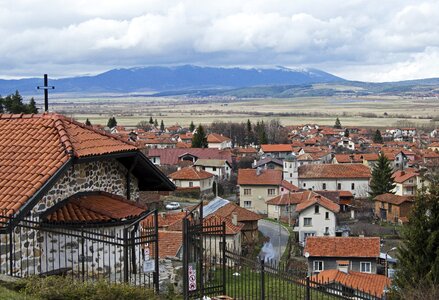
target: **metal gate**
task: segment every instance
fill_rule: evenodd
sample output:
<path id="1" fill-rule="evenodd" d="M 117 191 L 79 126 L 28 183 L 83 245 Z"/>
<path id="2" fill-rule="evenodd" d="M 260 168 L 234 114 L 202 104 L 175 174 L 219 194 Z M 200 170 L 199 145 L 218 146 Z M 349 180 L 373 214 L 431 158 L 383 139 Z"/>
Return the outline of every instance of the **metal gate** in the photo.
<path id="1" fill-rule="evenodd" d="M 185 299 L 198 298 L 205 296 L 225 295 L 226 279 L 226 261 L 225 257 L 226 247 L 226 228 L 225 223 L 219 218 L 212 216 L 203 217 L 203 203 L 201 202 L 187 214 L 183 220 L 183 291 Z"/>

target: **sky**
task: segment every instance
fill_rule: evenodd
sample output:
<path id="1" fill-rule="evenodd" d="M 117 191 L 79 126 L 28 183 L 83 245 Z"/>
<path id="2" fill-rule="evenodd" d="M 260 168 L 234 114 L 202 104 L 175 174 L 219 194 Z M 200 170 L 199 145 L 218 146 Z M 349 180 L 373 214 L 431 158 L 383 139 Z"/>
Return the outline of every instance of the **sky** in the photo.
<path id="1" fill-rule="evenodd" d="M 134 67 L 156 65 L 174 65 L 191 64 L 203 66 L 242 67 L 254 67 L 263 68 L 276 66 L 317 68 L 347 79 L 377 82 L 439 77 L 439 1 L 371 0 L 286 0 L 252 1 L 230 0 L 189 0 L 185 1 L 157 0 L 0 0 L 0 78 L 19 78 L 37 76 L 47 72 L 52 77 L 65 77 L 99 73 L 114 68 Z"/>

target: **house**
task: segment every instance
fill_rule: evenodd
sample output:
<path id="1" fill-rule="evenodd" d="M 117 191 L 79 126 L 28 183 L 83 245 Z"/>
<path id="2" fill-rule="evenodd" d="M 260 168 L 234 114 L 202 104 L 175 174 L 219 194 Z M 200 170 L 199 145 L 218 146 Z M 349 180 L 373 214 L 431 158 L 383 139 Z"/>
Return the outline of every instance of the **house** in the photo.
<path id="1" fill-rule="evenodd" d="M 267 214 L 267 209 L 266 200 L 270 199 L 280 194 L 280 189 L 282 182 L 282 171 L 269 169 L 238 169 L 238 176 L 239 196 L 240 206 L 260 214 Z"/>
<path id="2" fill-rule="evenodd" d="M 349 191 L 345 191 L 341 190 L 337 191 L 328 191 L 324 190 L 320 191 L 319 190 L 315 190 L 315 192 L 327 198 L 340 206 L 341 211 L 348 211 L 350 206 L 352 206 L 354 198 L 353 194 Z"/>
<path id="3" fill-rule="evenodd" d="M 293 152 L 293 149 L 291 144 L 262 144 L 259 152 L 260 152 L 261 155 L 270 156 L 274 158 L 282 159 Z"/>
<path id="4" fill-rule="evenodd" d="M 297 205 L 298 204 L 305 201 L 309 196 L 313 192 L 309 191 L 304 191 L 300 192 L 297 190 L 292 192 L 284 193 L 271 199 L 266 202 L 267 206 L 267 217 L 274 219 L 281 219 L 283 222 L 293 224 L 298 215 L 295 210 Z"/>
<path id="5" fill-rule="evenodd" d="M 212 133 L 207 136 L 208 148 L 213 148 L 222 150 L 223 149 L 232 148 L 232 140 L 229 138 L 220 134 Z"/>
<path id="6" fill-rule="evenodd" d="M 343 137 L 337 144 L 338 147 L 343 148 L 350 150 L 355 150 L 355 143 L 349 138 Z"/>
<path id="7" fill-rule="evenodd" d="M 415 195 L 417 191 L 417 185 L 419 174 L 418 172 L 413 169 L 410 168 L 403 171 L 398 171 L 394 172 L 392 176 L 395 184 L 395 187 L 393 191 L 396 195 L 404 196 L 408 195 L 411 196 Z"/>
<path id="8" fill-rule="evenodd" d="M 212 195 L 214 191 L 214 184 L 215 180 L 213 174 L 203 170 L 199 170 L 193 167 L 186 167 L 168 175 L 177 188 L 195 188 L 199 189 L 202 195 Z"/>
<path id="9" fill-rule="evenodd" d="M 212 174 L 215 175 L 218 180 L 228 180 L 231 178 L 232 168 L 230 164 L 227 160 L 223 159 L 199 159 L 195 162 L 194 166 Z"/>
<path id="10" fill-rule="evenodd" d="M 294 229 L 299 235 L 299 243 L 305 243 L 308 237 L 313 236 L 336 236 L 336 215 L 340 210 L 340 206 L 327 198 L 320 195 L 314 192 L 309 191 L 307 198 L 296 206 L 295 210 L 298 215 L 298 221 Z"/>
<path id="11" fill-rule="evenodd" d="M 170 138 L 164 137 L 157 137 L 153 139 L 142 140 L 143 144 L 144 144 L 145 148 L 152 149 L 159 149 L 176 148 L 176 146 L 177 142 Z"/>
<path id="12" fill-rule="evenodd" d="M 380 237 L 328 237 L 308 237 L 306 243 L 304 250 L 304 255 L 307 259 L 308 263 L 308 274 L 316 274 L 326 270 L 339 270 L 345 272 L 350 272 L 350 271 L 375 274 L 377 273 L 377 262 L 380 255 Z"/>
<path id="13" fill-rule="evenodd" d="M 204 148 L 183 148 L 179 149 L 150 149 L 148 152 L 148 156 L 155 165 L 162 166 L 176 166 L 179 162 L 184 161 L 188 161 L 194 163 L 199 159 L 222 159 L 227 160 L 228 164 L 232 164 L 232 156 L 230 150 L 224 150 Z"/>
<path id="14" fill-rule="evenodd" d="M 296 185 L 300 188 L 304 189 L 336 191 L 339 190 L 351 191 L 355 198 L 362 198 L 368 196 L 369 185 L 369 181 L 371 177 L 371 172 L 369 168 L 362 164 L 318 164 L 304 165 L 299 167 L 296 160 L 293 158 L 288 163 L 287 168 L 284 167 L 284 175 L 288 174 L 292 184 Z"/>
<path id="15" fill-rule="evenodd" d="M 0 176 L 2 183 L 0 190 L 0 214 L 12 216 L 0 229 L 0 240 L 4 241 L 6 236 L 18 241 L 11 254 L 5 251 L 0 252 L 1 272 L 19 276 L 42 273 L 68 267 L 80 270 L 85 266 L 97 274 L 105 272 L 121 273 L 123 264 L 123 252 L 108 245 L 89 251 L 95 242 L 88 240 L 81 242 L 81 231 L 87 230 L 90 237 L 94 234 L 103 234 L 120 237 L 125 228 L 134 239 L 141 229 L 139 224 L 149 211 L 136 203 L 140 191 L 170 191 L 176 188 L 147 158 L 139 149 L 132 144 L 113 136 L 84 125 L 61 115 L 44 113 L 39 115 L 9 114 L 0 114 L 0 139 L 2 143 L 0 150 Z M 81 254 L 88 259 L 82 262 L 77 250 L 73 245 L 84 243 L 86 253 Z M 26 228 L 26 235 L 20 234 L 20 226 L 24 221 L 27 226 L 38 223 L 38 227 Z M 92 257 L 103 257 L 100 270 L 95 269 Z M 139 248 L 133 247 L 133 258 L 139 259 Z M 109 257 L 120 262 L 119 268 L 111 263 Z M 12 255 L 15 259 L 3 264 Z"/>
<path id="16" fill-rule="evenodd" d="M 375 216 L 381 220 L 392 223 L 405 223 L 408 221 L 408 217 L 411 211 L 413 205 L 414 199 L 410 196 L 402 196 L 389 193 L 379 195 L 374 198 L 374 204 Z"/>
<path id="17" fill-rule="evenodd" d="M 255 168 L 274 169 L 278 170 L 282 170 L 283 168 L 283 164 L 281 160 L 275 158 L 269 157 L 264 158 L 259 160 L 260 161 L 254 160 L 252 167 Z"/>
<path id="18" fill-rule="evenodd" d="M 339 295 L 340 294 L 349 299 L 384 299 L 385 291 L 390 289 L 391 284 L 391 280 L 384 275 L 364 273 L 360 272 L 332 269 L 322 271 L 310 277 L 310 281 L 314 283 L 318 283 L 319 287 L 329 293 Z M 340 264 L 341 269 L 343 269 L 343 265 Z"/>

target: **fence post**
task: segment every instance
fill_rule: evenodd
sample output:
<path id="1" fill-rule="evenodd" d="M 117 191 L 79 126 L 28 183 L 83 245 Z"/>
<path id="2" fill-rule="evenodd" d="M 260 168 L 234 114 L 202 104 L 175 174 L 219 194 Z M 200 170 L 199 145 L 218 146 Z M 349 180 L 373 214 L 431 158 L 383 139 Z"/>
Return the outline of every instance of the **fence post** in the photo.
<path id="1" fill-rule="evenodd" d="M 226 295 L 226 236 L 225 234 L 226 230 L 226 226 L 224 221 L 222 224 L 222 266 L 223 271 L 222 275 L 223 287 L 223 295 Z"/>
<path id="2" fill-rule="evenodd" d="M 128 282 L 129 272 L 128 267 L 129 269 L 128 248 L 128 230 L 129 229 L 125 228 L 123 230 L 123 252 L 124 258 L 123 256 L 124 264 L 124 275 L 123 273 L 124 282 Z"/>
<path id="3" fill-rule="evenodd" d="M 310 300 L 310 279 L 308 275 L 306 278 L 306 295 L 305 293 L 306 300 Z"/>
<path id="4" fill-rule="evenodd" d="M 189 255 L 188 250 L 189 252 L 188 245 L 188 222 L 187 218 L 184 218 L 183 221 L 183 297 L 184 299 L 188 299 L 189 290 L 188 292 L 189 286 L 188 270 L 189 262 Z"/>
<path id="5" fill-rule="evenodd" d="M 13 276 L 13 264 L 14 256 L 15 256 L 13 252 L 13 229 L 12 226 L 9 232 L 9 242 L 10 240 L 9 246 L 10 260 L 9 262 L 10 276 Z"/>
<path id="6" fill-rule="evenodd" d="M 153 275 L 154 277 L 154 281 L 156 293 L 159 294 L 159 245 L 158 226 L 158 213 L 157 208 L 154 212 L 154 219 L 155 225 L 154 223 L 155 237 L 155 271 Z"/>
<path id="7" fill-rule="evenodd" d="M 84 254 L 85 252 L 85 246 L 84 233 L 82 225 L 81 228 L 81 261 L 82 275 L 82 280 L 84 283 L 85 277 L 85 259 L 86 259 Z"/>
<path id="8" fill-rule="evenodd" d="M 261 259 L 260 262 L 261 271 L 260 274 L 260 278 L 261 290 L 260 288 L 261 294 L 261 300 L 264 300 L 265 298 L 265 282 L 264 259 Z"/>

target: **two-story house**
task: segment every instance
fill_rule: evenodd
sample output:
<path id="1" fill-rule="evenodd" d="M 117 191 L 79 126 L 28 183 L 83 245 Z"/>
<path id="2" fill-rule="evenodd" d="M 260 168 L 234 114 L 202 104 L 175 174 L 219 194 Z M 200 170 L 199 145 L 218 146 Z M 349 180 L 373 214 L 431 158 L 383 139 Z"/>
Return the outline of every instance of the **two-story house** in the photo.
<path id="1" fill-rule="evenodd" d="M 387 193 L 385 194 L 379 195 L 374 198 L 375 216 L 384 221 L 395 223 L 405 223 L 408 221 L 408 217 L 411 211 L 414 201 L 412 196 L 404 196 Z"/>
<path id="2" fill-rule="evenodd" d="M 267 208 L 266 201 L 280 194 L 280 189 L 282 181 L 282 170 L 264 169 L 259 168 L 255 169 L 238 169 L 238 176 L 239 196 L 240 206 L 255 212 L 262 214 L 267 214 Z"/>
<path id="3" fill-rule="evenodd" d="M 380 237 L 308 237 L 304 250 L 304 255 L 307 259 L 308 265 L 308 274 L 314 274 L 319 273 L 325 270 L 339 270 L 345 272 L 350 271 L 377 274 L 377 262 L 380 255 Z"/>
<path id="4" fill-rule="evenodd" d="M 194 166 L 212 174 L 215 175 L 218 180 L 229 180 L 231 176 L 232 169 L 231 165 L 227 160 L 223 159 L 199 159 L 195 162 Z"/>
<path id="5" fill-rule="evenodd" d="M 231 148 L 232 146 L 232 141 L 230 138 L 219 134 L 212 133 L 207 136 L 208 148 L 214 148 L 222 150 L 223 149 Z"/>
<path id="6" fill-rule="evenodd" d="M 177 188 L 199 188 L 201 194 L 205 194 L 209 195 L 213 193 L 214 179 L 214 175 L 210 173 L 203 170 L 198 170 L 193 167 L 187 167 L 179 170 L 169 175 L 168 176 Z"/>
<path id="7" fill-rule="evenodd" d="M 340 210 L 340 206 L 332 201 L 314 192 L 310 191 L 307 194 L 307 198 L 296 206 L 295 210 L 298 215 L 297 219 L 298 219 L 297 225 L 294 229 L 299 235 L 299 242 L 302 243 L 306 242 L 307 238 L 311 236 L 335 236 L 336 224 L 336 215 Z"/>
<path id="8" fill-rule="evenodd" d="M 405 196 L 413 196 L 416 194 L 417 188 L 417 182 L 418 182 L 417 178 L 419 177 L 419 173 L 413 169 L 407 169 L 403 171 L 398 171 L 394 172 L 392 176 L 395 184 L 395 187 L 393 191 L 396 195 Z"/>

